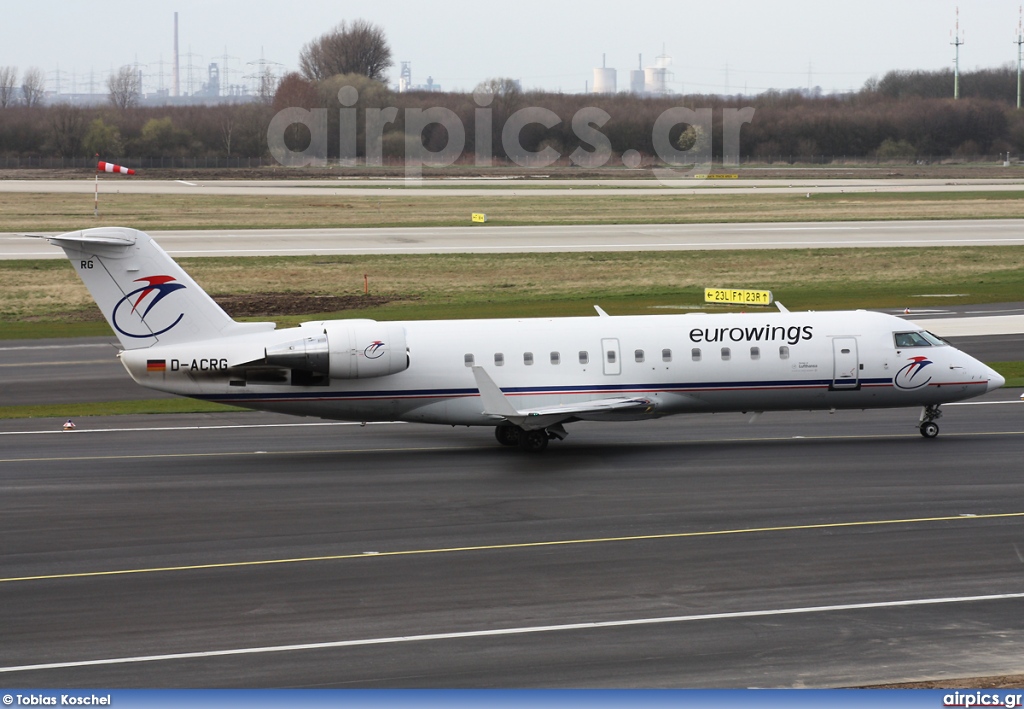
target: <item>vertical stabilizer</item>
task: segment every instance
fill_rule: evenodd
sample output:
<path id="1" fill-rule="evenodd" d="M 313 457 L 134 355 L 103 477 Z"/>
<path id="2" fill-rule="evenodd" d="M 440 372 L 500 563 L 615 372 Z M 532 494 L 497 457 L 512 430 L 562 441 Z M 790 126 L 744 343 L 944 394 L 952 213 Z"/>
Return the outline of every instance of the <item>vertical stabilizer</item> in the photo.
<path id="1" fill-rule="evenodd" d="M 169 255 L 144 232 L 125 227 L 101 227 L 72 232 L 47 239 L 63 249 L 125 349 L 147 348 L 159 343 L 164 345 L 206 340 L 263 330 L 273 330 L 274 323 L 237 323 L 179 267 Z"/>

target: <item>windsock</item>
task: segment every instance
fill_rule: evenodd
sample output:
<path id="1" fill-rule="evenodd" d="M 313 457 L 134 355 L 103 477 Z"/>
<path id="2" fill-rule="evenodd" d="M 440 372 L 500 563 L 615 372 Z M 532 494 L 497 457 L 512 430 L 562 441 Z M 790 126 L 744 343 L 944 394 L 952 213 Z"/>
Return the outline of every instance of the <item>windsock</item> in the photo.
<path id="1" fill-rule="evenodd" d="M 128 175 L 134 175 L 135 171 L 131 169 L 111 163 L 100 161 L 97 166 L 97 172 L 118 173 Z"/>

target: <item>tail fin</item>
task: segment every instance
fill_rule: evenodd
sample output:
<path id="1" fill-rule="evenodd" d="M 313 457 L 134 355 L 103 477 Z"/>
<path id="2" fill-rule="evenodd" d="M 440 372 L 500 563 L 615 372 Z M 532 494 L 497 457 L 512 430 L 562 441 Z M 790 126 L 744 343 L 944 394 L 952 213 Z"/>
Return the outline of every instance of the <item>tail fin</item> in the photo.
<path id="1" fill-rule="evenodd" d="M 64 250 L 125 349 L 141 349 L 157 344 L 177 344 L 274 329 L 274 323 L 237 323 L 179 267 L 163 249 L 144 232 L 125 227 L 103 227 L 80 230 L 47 239 Z"/>

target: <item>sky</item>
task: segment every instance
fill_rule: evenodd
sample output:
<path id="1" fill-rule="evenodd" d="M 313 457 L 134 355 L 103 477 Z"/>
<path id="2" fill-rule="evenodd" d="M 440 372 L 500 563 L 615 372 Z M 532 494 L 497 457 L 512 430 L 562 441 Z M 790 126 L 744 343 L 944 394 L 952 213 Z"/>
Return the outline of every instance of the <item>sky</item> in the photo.
<path id="1" fill-rule="evenodd" d="M 59 70 L 62 93 L 86 91 L 91 71 L 97 93 L 105 93 L 104 82 L 113 68 L 138 62 L 146 76 L 146 91 L 157 89 L 163 60 L 163 85 L 170 88 L 173 53 L 173 12 L 179 12 L 179 47 L 183 88 L 189 51 L 196 69 L 195 89 L 211 61 L 221 64 L 222 83 L 239 83 L 256 72 L 261 55 L 278 72 L 297 70 L 301 47 L 342 21 L 363 18 L 381 26 L 392 48 L 391 83 L 397 84 L 401 60 L 411 62 L 413 84 L 426 84 L 428 76 L 445 90 L 471 91 L 483 79 L 500 76 L 520 79 L 524 88 L 579 93 L 592 86 L 594 68 L 605 64 L 618 70 L 618 89 L 628 88 L 628 70 L 650 65 L 663 52 L 672 58 L 670 90 L 688 93 L 759 93 L 767 89 L 821 87 L 826 93 L 858 90 L 868 79 L 894 69 L 936 70 L 953 65 L 952 33 L 959 5 L 961 70 L 1016 64 L 1019 0 L 861 0 L 857 3 L 822 0 L 655 0 L 634 3 L 593 0 L 587 4 L 529 0 L 501 3 L 455 0 L 373 2 L 252 0 L 177 0 L 173 2 L 126 0 L 35 0 L 31 2 L 5 2 L 0 28 L 0 66 L 39 67 L 46 73 L 48 90 L 54 91 Z"/>

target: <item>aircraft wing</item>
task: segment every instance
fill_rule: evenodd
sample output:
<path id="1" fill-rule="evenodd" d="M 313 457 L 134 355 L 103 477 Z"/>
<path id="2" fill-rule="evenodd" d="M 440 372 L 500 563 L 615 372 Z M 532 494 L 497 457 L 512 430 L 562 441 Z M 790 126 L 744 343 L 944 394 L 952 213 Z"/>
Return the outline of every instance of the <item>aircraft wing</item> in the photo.
<path id="1" fill-rule="evenodd" d="M 475 365 L 472 369 L 484 406 L 484 414 L 502 418 L 526 430 L 535 430 L 544 428 L 572 419 L 599 419 L 607 415 L 611 417 L 619 417 L 633 413 L 640 415 L 653 413 L 654 405 L 651 399 L 644 397 L 615 397 L 596 399 L 572 403 L 526 409 L 517 409 L 494 382 L 482 367 Z"/>

